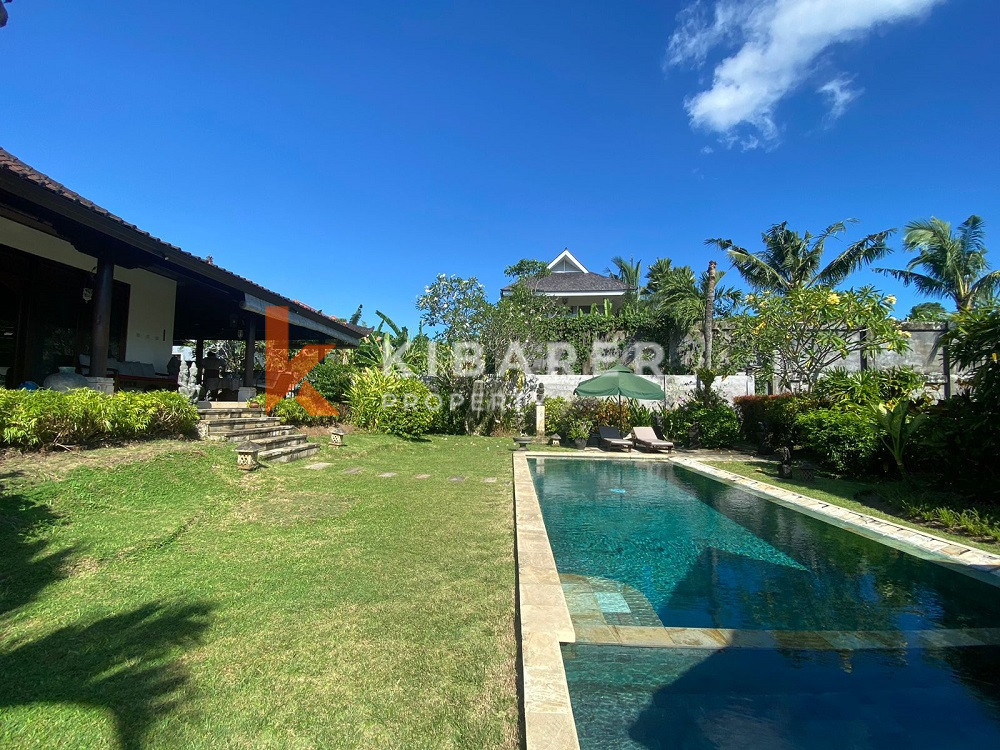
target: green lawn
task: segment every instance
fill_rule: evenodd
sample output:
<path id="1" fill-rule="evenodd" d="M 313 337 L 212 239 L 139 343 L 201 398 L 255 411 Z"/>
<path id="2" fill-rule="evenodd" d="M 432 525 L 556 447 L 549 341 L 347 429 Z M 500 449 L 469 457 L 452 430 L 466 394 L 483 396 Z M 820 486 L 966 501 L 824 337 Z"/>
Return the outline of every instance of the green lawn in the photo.
<path id="1" fill-rule="evenodd" d="M 241 474 L 230 445 L 163 441 L 130 447 L 0 461 L 0 747 L 66 748 L 514 748 L 518 741 L 515 654 L 511 468 L 509 439 L 440 437 L 417 443 L 379 436 L 351 435 L 340 451 L 326 447 L 316 458 Z M 321 460 L 334 465 L 318 472 L 304 467 Z M 355 465 L 365 469 L 359 476 L 341 473 Z"/>
<path id="2" fill-rule="evenodd" d="M 988 505 L 979 506 L 955 495 L 910 485 L 900 481 L 877 480 L 871 481 L 841 479 L 817 475 L 811 480 L 778 478 L 778 464 L 773 461 L 739 461 L 709 460 L 706 464 L 853 510 L 896 522 L 913 528 L 925 530 L 945 538 L 1000 554 L 1000 511 Z"/>

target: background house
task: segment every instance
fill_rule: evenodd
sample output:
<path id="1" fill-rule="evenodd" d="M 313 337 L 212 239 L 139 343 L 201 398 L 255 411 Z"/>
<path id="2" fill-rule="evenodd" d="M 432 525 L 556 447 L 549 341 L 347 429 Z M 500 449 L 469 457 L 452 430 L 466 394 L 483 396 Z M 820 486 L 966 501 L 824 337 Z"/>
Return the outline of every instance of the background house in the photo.
<path id="1" fill-rule="evenodd" d="M 505 287 L 501 291 L 501 296 L 507 296 L 516 284 L 522 284 L 536 293 L 554 298 L 574 313 L 580 310 L 587 311 L 595 305 L 602 310 L 606 300 L 610 303 L 613 311 L 619 311 L 630 288 L 620 280 L 604 275 L 591 272 L 571 254 L 568 249 L 564 249 L 548 266 L 549 275 L 535 278 L 525 278 Z"/>

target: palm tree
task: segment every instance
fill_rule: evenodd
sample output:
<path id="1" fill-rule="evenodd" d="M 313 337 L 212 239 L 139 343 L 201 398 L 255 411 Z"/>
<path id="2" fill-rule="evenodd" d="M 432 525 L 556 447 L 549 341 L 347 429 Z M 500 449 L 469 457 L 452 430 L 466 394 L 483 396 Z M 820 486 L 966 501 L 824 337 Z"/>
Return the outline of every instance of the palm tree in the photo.
<path id="1" fill-rule="evenodd" d="M 764 249 L 756 254 L 736 245 L 730 240 L 718 238 L 705 240 L 707 245 L 714 245 L 727 252 L 733 264 L 753 289 L 786 292 L 791 289 L 816 285 L 835 286 L 860 267 L 881 258 L 891 250 L 884 242 L 896 229 L 890 229 L 871 234 L 852 244 L 826 265 L 821 265 L 827 239 L 845 233 L 848 223 L 855 223 L 857 219 L 848 219 L 831 225 L 815 237 L 808 232 L 803 236 L 787 228 L 787 221 L 775 225 L 762 235 Z"/>
<path id="2" fill-rule="evenodd" d="M 978 304 L 989 303 L 1000 286 L 1000 271 L 989 271 L 990 265 L 986 259 L 985 234 L 982 217 L 971 215 L 953 234 L 950 223 L 934 218 L 915 221 L 907 224 L 903 247 L 908 251 L 915 251 L 919 254 L 902 270 L 878 268 L 874 270 L 892 277 L 928 296 L 953 299 L 959 312 L 967 312 Z"/>
<path id="3" fill-rule="evenodd" d="M 613 268 L 606 269 L 606 273 L 611 277 L 617 279 L 627 285 L 633 294 L 638 294 L 641 280 L 641 261 L 634 261 L 633 257 L 626 261 L 622 256 L 615 256 L 612 260 L 612 264 Z"/>
<path id="4" fill-rule="evenodd" d="M 698 279 L 689 266 L 672 266 L 670 259 L 660 259 L 651 265 L 647 275 L 647 285 L 643 291 L 645 300 L 656 309 L 683 335 L 705 318 L 710 281 L 708 272 L 703 272 Z M 714 315 L 726 316 L 741 299 L 741 293 L 733 288 L 716 286 L 714 296 Z M 716 282 L 721 281 L 726 272 L 716 271 Z"/>

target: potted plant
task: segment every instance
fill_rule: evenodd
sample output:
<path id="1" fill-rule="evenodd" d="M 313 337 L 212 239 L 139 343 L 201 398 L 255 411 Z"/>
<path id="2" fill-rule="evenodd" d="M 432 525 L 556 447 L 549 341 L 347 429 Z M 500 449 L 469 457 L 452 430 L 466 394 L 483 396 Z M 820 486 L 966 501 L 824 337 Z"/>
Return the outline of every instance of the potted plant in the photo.
<path id="1" fill-rule="evenodd" d="M 585 449 L 592 427 L 590 421 L 583 419 L 572 420 L 569 426 L 568 436 L 572 441 L 573 439 L 576 449 Z"/>

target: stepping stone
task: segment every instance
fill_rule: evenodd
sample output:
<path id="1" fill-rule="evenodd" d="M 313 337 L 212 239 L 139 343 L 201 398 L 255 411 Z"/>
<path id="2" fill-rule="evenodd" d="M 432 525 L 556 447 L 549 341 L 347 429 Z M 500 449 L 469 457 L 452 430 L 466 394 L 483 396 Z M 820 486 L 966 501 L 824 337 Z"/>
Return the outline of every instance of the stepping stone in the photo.
<path id="1" fill-rule="evenodd" d="M 381 478 L 389 478 L 397 476 L 396 472 L 385 472 L 378 475 Z"/>
<path id="2" fill-rule="evenodd" d="M 498 478 L 494 477 L 487 477 L 482 480 L 484 484 L 485 483 L 496 483 Z"/>
<path id="3" fill-rule="evenodd" d="M 419 474 L 414 476 L 414 479 L 421 480 L 425 479 L 430 478 L 431 474 Z"/>
<path id="4" fill-rule="evenodd" d="M 344 470 L 342 473 L 347 474 L 359 474 L 365 470 L 361 467 L 356 467 Z"/>
<path id="5" fill-rule="evenodd" d="M 316 463 L 305 466 L 304 468 L 312 470 L 321 470 L 326 468 L 332 465 L 331 463 L 327 463 L 319 462 L 321 463 Z"/>
<path id="6" fill-rule="evenodd" d="M 448 478 L 448 481 L 453 482 L 464 482 L 466 478 L 463 476 L 454 476 Z"/>

